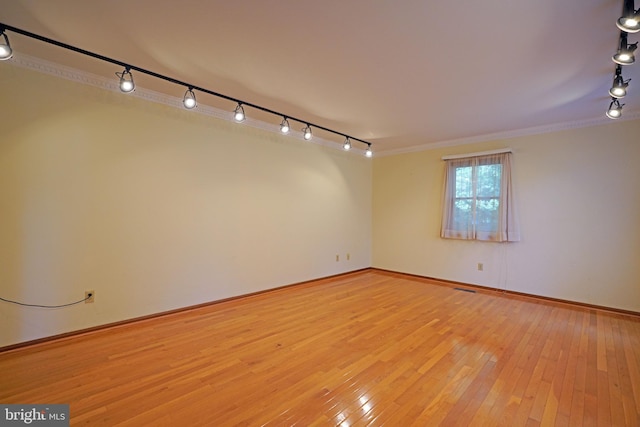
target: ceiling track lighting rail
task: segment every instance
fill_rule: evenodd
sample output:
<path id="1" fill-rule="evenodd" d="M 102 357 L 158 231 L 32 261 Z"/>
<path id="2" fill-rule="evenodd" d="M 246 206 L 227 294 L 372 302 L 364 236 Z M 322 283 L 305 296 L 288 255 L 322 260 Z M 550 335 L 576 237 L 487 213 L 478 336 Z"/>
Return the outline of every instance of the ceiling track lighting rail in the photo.
<path id="1" fill-rule="evenodd" d="M 620 30 L 617 52 L 611 57 L 616 66 L 613 83 L 608 93 L 611 97 L 611 101 L 605 115 L 611 119 L 619 119 L 622 115 L 622 108 L 625 104 L 620 104 L 619 100 L 627 95 L 627 88 L 631 79 L 625 81 L 622 75 L 622 67 L 635 64 L 635 57 L 634 53 L 638 46 L 638 42 L 628 44 L 628 34 L 636 33 L 640 31 L 640 9 L 635 10 L 634 0 L 623 0 L 623 5 L 622 16 L 616 21 L 616 25 Z"/>
<path id="2" fill-rule="evenodd" d="M 135 90 L 132 72 L 133 71 L 157 78 L 187 88 L 183 100 L 184 108 L 193 109 L 197 105 L 194 91 L 205 93 L 237 104 L 234 114 L 235 121 L 241 122 L 245 120 L 244 107 L 249 107 L 283 118 L 280 128 L 282 133 L 288 133 L 290 128 L 289 121 L 298 122 L 306 126 L 302 129 L 305 140 L 310 140 L 312 136 L 311 127 L 342 137 L 348 140 L 356 141 L 366 145 L 365 157 L 372 157 L 371 143 L 367 141 L 342 133 L 314 123 L 275 111 L 271 109 L 254 104 L 170 77 L 115 59 L 24 30 L 0 22 L 0 61 L 12 58 L 13 52 L 5 31 L 8 31 L 68 50 L 125 68 L 124 71 L 116 73 L 119 78 L 119 87 L 122 92 L 130 93 Z M 4 37 L 4 44 L 1 43 Z"/>

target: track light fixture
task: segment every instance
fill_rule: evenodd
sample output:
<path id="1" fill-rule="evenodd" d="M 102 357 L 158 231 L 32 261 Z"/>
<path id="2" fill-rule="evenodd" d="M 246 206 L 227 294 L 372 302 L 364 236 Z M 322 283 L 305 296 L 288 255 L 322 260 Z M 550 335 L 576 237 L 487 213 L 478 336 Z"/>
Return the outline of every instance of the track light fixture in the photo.
<path id="1" fill-rule="evenodd" d="M 634 64 L 635 60 L 634 52 L 637 48 L 638 42 L 632 44 L 628 44 L 628 33 L 637 33 L 640 29 L 640 9 L 635 11 L 634 0 L 623 0 L 623 9 L 622 16 L 617 20 L 616 24 L 620 31 L 618 49 L 612 60 L 617 64 L 612 86 L 609 90 L 612 100 L 605 115 L 611 119 L 617 119 L 621 117 L 624 104 L 620 104 L 619 99 L 625 97 L 627 93 L 627 89 L 630 79 L 625 81 L 622 76 L 622 66 Z"/>
<path id="2" fill-rule="evenodd" d="M 624 0 L 623 9 L 623 15 L 617 20 L 616 24 L 619 29 L 628 33 L 637 33 L 640 29 L 640 9 L 635 10 L 634 4 L 634 0 Z"/>
<path id="3" fill-rule="evenodd" d="M 119 78 L 119 86 L 121 91 L 125 93 L 129 93 L 135 91 L 135 84 L 133 80 L 133 77 L 130 71 L 130 67 L 126 66 L 124 71 L 121 73 L 115 73 Z"/>
<path id="4" fill-rule="evenodd" d="M 4 39 L 4 43 L 0 42 L 0 60 L 6 60 L 10 59 L 13 55 L 13 52 L 11 48 L 9 40 L 7 36 L 4 31 L 4 27 L 0 27 L 0 34 Z"/>
<path id="5" fill-rule="evenodd" d="M 620 36 L 619 48 L 615 55 L 612 58 L 615 63 L 622 65 L 632 65 L 635 61 L 634 52 L 637 48 L 638 42 L 631 44 L 627 44 L 627 33 L 622 32 Z"/>
<path id="6" fill-rule="evenodd" d="M 312 133 L 310 125 L 307 124 L 302 130 L 304 137 L 305 140 L 310 140 L 312 137 Z"/>
<path id="7" fill-rule="evenodd" d="M 290 126 L 288 121 L 286 117 L 283 117 L 283 119 L 280 126 L 280 130 L 283 134 L 287 134 L 290 130 Z"/>
<path id="8" fill-rule="evenodd" d="M 607 113 L 606 111 L 606 116 L 611 119 L 617 119 L 621 117 L 622 113 L 622 108 L 625 104 L 620 105 L 619 100 L 613 97 L 609 107 Z"/>
<path id="9" fill-rule="evenodd" d="M 371 144 L 366 144 L 368 145 L 365 152 L 365 156 L 368 157 L 372 157 L 373 153 L 371 148 Z"/>
<path id="10" fill-rule="evenodd" d="M 612 97 L 618 98 L 622 98 L 626 95 L 627 91 L 628 84 L 631 79 L 624 81 L 624 80 L 621 74 L 622 68 L 620 65 L 617 65 L 612 87 L 610 88 L 609 93 Z"/>
<path id="11" fill-rule="evenodd" d="M 293 117 L 284 115 L 273 110 L 253 104 L 170 77 L 139 67 L 121 62 L 117 60 L 42 36 L 0 22 L 0 60 L 5 60 L 11 58 L 13 53 L 5 31 L 11 31 L 30 38 L 87 56 L 105 62 L 124 67 L 124 71 L 115 73 L 119 80 L 120 91 L 127 93 L 135 91 L 135 84 L 131 70 L 188 88 L 183 98 L 183 104 L 186 109 L 194 109 L 197 105 L 194 90 L 237 103 L 234 113 L 234 119 L 240 123 L 246 119 L 243 105 L 274 115 L 282 117 L 281 130 L 284 134 L 290 130 L 290 120 L 305 124 L 302 130 L 305 140 L 312 140 L 312 127 L 346 138 L 343 148 L 348 151 L 351 147 L 351 139 L 367 145 L 366 155 L 371 158 L 371 143 L 364 140 L 348 136 L 334 130 Z"/>
<path id="12" fill-rule="evenodd" d="M 234 111 L 234 118 L 237 122 L 241 122 L 245 120 L 245 114 L 244 109 L 241 103 L 238 103 L 237 106 Z"/>
<path id="13" fill-rule="evenodd" d="M 189 87 L 185 93 L 185 94 L 183 98 L 183 103 L 184 107 L 188 109 L 192 109 L 196 107 L 197 105 L 196 97 L 192 87 Z"/>

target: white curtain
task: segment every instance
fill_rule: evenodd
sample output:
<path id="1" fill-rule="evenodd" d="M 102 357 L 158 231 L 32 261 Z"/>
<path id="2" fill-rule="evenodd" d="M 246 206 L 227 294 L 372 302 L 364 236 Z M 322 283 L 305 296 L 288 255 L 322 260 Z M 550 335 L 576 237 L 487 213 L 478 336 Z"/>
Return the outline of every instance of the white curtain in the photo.
<path id="1" fill-rule="evenodd" d="M 446 166 L 441 238 L 446 238 L 502 242 L 520 241 L 520 234 L 517 223 L 513 192 L 511 152 L 445 160 Z"/>

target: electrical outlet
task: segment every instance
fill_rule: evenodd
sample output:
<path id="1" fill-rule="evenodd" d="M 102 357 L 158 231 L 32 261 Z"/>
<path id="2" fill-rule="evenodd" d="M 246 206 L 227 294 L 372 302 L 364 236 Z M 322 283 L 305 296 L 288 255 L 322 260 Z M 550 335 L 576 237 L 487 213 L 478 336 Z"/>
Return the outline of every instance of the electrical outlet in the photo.
<path id="1" fill-rule="evenodd" d="M 477 270 L 479 271 L 483 271 L 483 263 L 478 263 L 477 266 Z"/>
<path id="2" fill-rule="evenodd" d="M 339 256 L 337 253 L 336 258 L 336 262 L 339 262 Z"/>
<path id="3" fill-rule="evenodd" d="M 94 303 L 95 301 L 95 291 L 91 290 L 87 291 L 85 291 L 85 304 L 90 303 Z"/>
<path id="4" fill-rule="evenodd" d="M 350 255 L 348 252 L 346 255 L 346 260 L 349 261 L 350 259 Z"/>

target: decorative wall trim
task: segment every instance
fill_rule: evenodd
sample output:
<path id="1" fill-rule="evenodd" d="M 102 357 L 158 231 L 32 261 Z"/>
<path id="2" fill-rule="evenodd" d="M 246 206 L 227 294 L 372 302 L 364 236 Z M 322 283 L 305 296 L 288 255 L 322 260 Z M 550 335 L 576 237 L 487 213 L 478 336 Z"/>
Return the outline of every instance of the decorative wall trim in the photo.
<path id="1" fill-rule="evenodd" d="M 536 135 L 595 126 L 597 126 L 614 123 L 612 120 L 603 115 L 602 117 L 554 124 L 500 132 L 432 143 L 393 150 L 381 151 L 376 151 L 376 157 L 387 156 L 424 151 L 434 149 L 485 142 L 490 141 L 501 140 L 519 137 Z M 620 119 L 616 119 L 616 122 L 636 120 L 640 118 L 640 111 L 631 111 L 626 113 Z"/>
<path id="2" fill-rule="evenodd" d="M 374 147 L 374 156 L 379 157 L 425 151 L 434 149 L 535 135 L 602 125 L 611 124 L 612 120 L 602 115 L 602 117 L 526 128 L 499 132 L 431 143 L 391 150 L 380 151 Z M 117 80 L 96 75 L 73 68 L 24 54 L 15 53 L 12 59 L 6 62 L 25 68 L 57 77 L 115 92 L 120 93 Z M 184 110 L 181 98 L 171 96 L 137 86 L 135 92 L 126 95 Z M 223 110 L 198 103 L 198 107 L 192 112 L 235 123 L 232 112 Z M 312 143 L 343 151 L 342 143 L 324 139 L 314 135 L 311 142 L 304 140 L 302 133 L 297 131 L 292 131 L 288 136 L 306 143 Z M 265 122 L 248 117 L 242 124 L 266 131 L 280 134 L 279 124 Z M 640 111 L 627 111 L 624 116 L 615 122 L 640 119 Z M 364 154 L 364 149 L 352 148 L 352 152 Z"/>
<path id="3" fill-rule="evenodd" d="M 116 78 L 111 79 L 59 64 L 28 55 L 15 53 L 12 59 L 6 62 L 16 66 L 87 85 L 121 94 Z M 138 86 L 134 92 L 124 95 L 184 110 L 181 98 L 171 96 Z M 205 105 L 199 102 L 197 107 L 190 112 L 235 123 L 232 110 L 228 111 Z M 328 140 L 314 135 L 312 140 L 308 141 L 304 139 L 302 132 L 292 130 L 287 136 L 301 141 L 307 144 L 315 144 L 343 151 L 342 143 Z M 248 117 L 241 124 L 281 135 L 279 124 L 265 122 Z M 365 150 L 353 147 L 350 151 L 364 156 Z"/>

